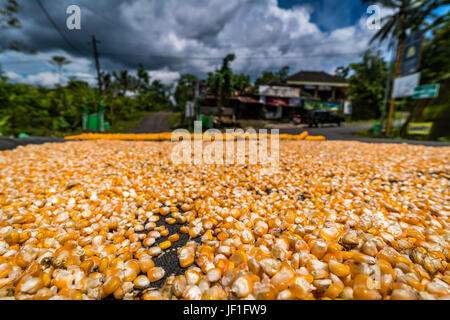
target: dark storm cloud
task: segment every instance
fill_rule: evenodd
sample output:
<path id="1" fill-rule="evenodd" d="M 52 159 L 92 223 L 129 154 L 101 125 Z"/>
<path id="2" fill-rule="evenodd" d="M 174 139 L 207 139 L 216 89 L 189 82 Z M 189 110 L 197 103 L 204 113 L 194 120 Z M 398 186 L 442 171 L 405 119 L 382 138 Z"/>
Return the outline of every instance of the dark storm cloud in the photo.
<path id="1" fill-rule="evenodd" d="M 232 66 L 236 71 L 248 73 L 254 76 L 265 70 L 275 70 L 285 65 L 290 65 L 293 72 L 302 69 L 316 69 L 329 71 L 339 64 L 354 60 L 367 46 L 367 41 L 371 35 L 363 20 L 358 21 L 355 25 L 327 32 L 321 31 L 317 24 L 311 22 L 312 6 L 298 6 L 288 9 L 279 7 L 276 0 L 154 0 L 95 0 L 40 0 L 71 44 L 67 45 L 50 23 L 35 0 L 20 1 L 23 6 L 20 15 L 23 29 L 9 32 L 9 36 L 20 38 L 40 53 L 48 53 L 62 50 L 72 57 L 92 61 L 92 48 L 89 42 L 93 33 L 101 42 L 99 46 L 102 68 L 108 70 L 124 68 L 136 69 L 139 62 L 143 63 L 146 69 L 169 73 L 191 72 L 203 76 L 220 64 L 221 58 L 232 51 L 238 57 Z M 66 29 L 67 7 L 73 4 L 80 6 L 82 15 L 82 31 Z M 94 71 L 92 62 L 90 72 Z"/>

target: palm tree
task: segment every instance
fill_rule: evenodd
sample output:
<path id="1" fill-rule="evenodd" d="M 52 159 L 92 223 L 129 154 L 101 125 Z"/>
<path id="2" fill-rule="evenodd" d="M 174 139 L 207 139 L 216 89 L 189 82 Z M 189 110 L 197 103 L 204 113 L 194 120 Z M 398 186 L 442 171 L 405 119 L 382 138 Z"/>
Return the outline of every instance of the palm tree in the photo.
<path id="1" fill-rule="evenodd" d="M 114 70 L 113 72 L 113 76 L 115 79 L 117 87 L 118 85 L 121 89 L 121 95 L 125 96 L 128 90 L 134 90 L 136 86 L 136 82 L 137 82 L 136 78 L 128 73 L 128 70 L 121 70 L 118 75 Z"/>
<path id="2" fill-rule="evenodd" d="M 53 56 L 51 60 L 49 61 L 51 64 L 56 66 L 58 70 L 60 82 L 61 82 L 62 77 L 63 67 L 66 65 L 71 64 L 71 61 L 70 61 L 63 56 Z"/>
<path id="3" fill-rule="evenodd" d="M 397 46 L 396 59 L 394 68 L 394 79 L 399 76 L 400 70 L 401 62 L 405 41 L 408 35 L 421 29 L 425 32 L 434 26 L 448 20 L 447 16 L 438 17 L 432 12 L 439 7 L 448 4 L 450 0 L 378 0 L 376 2 L 386 8 L 395 10 L 393 14 L 386 16 L 381 19 L 382 26 L 378 32 L 373 36 L 370 42 L 371 44 L 376 41 L 382 42 L 389 41 L 389 47 L 391 48 L 397 39 Z M 387 123 L 386 135 L 389 136 L 391 128 L 391 121 L 394 109 L 395 100 L 392 98 L 389 110 L 388 125 Z M 434 19 L 431 24 L 426 20 L 430 18 Z M 369 0 L 363 0 L 363 2 L 373 2 Z"/>
<path id="4" fill-rule="evenodd" d="M 383 41 L 389 40 L 389 45 L 392 46 L 397 38 L 399 45 L 405 40 L 409 32 L 415 32 L 422 28 L 425 31 L 436 25 L 448 20 L 448 16 L 437 16 L 432 12 L 439 7 L 450 3 L 450 1 L 446 0 L 379 0 L 375 2 L 386 8 L 394 10 L 393 14 L 386 16 L 381 19 L 382 25 L 381 29 L 373 36 L 370 42 L 372 43 L 376 41 L 385 42 Z M 428 17 L 434 19 L 432 23 L 427 22 Z M 371 3 L 374 1 L 366 0 L 362 0 L 365 2 Z"/>

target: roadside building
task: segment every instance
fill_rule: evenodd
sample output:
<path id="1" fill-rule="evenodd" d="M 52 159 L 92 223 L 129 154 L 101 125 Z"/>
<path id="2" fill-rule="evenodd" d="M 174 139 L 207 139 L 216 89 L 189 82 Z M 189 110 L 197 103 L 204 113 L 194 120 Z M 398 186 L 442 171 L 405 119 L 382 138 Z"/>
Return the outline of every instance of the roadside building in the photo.
<path id="1" fill-rule="evenodd" d="M 294 115 L 299 113 L 302 106 L 301 105 L 302 98 L 307 98 L 301 96 L 301 91 L 297 88 L 280 83 L 270 83 L 266 85 L 260 85 L 257 90 L 257 97 L 262 106 L 262 109 L 265 119 L 270 120 L 274 120 L 291 119 Z"/>
<path id="2" fill-rule="evenodd" d="M 332 75 L 322 71 L 301 71 L 288 77 L 286 81 L 286 85 L 300 89 L 301 96 L 309 95 L 310 99 L 303 99 L 303 106 L 306 110 L 319 109 L 330 109 L 336 111 L 343 108 L 344 102 L 346 98 L 349 85 L 346 80 L 340 77 Z"/>
<path id="3" fill-rule="evenodd" d="M 260 85 L 254 89 L 253 93 L 245 93 L 228 98 L 224 107 L 217 107 L 217 100 L 215 96 L 209 95 L 204 95 L 199 99 L 200 113 L 210 116 L 220 116 L 224 121 L 233 122 L 240 119 L 253 119 L 266 120 L 289 121 L 298 115 L 303 118 L 308 110 L 325 109 L 336 111 L 343 109 L 348 87 L 348 84 L 345 79 L 325 73 L 321 71 L 301 71 L 289 77 L 284 83 L 274 82 L 270 82 Z"/>

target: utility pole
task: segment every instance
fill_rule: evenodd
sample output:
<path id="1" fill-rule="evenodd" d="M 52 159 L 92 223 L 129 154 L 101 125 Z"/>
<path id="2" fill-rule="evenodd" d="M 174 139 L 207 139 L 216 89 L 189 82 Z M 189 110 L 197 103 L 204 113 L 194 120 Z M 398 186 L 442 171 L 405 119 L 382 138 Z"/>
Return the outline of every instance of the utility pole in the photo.
<path id="1" fill-rule="evenodd" d="M 399 39 L 399 44 L 397 49 L 397 53 L 395 69 L 394 73 L 393 82 L 397 78 L 400 72 L 400 69 L 401 65 L 404 46 L 404 41 L 403 39 Z M 395 98 L 391 98 L 391 99 L 388 116 L 386 132 L 386 136 L 389 137 L 391 133 L 392 124 L 393 120 L 395 104 Z"/>
<path id="2" fill-rule="evenodd" d="M 395 66 L 394 56 L 396 51 L 392 50 L 394 51 L 391 51 L 391 57 L 389 67 L 389 71 L 387 80 L 383 102 L 382 112 L 380 122 L 380 133 L 383 128 L 384 128 L 384 124 L 386 116 L 387 110 L 387 105 L 389 98 L 389 94 L 391 87 L 392 80 Z"/>
<path id="3" fill-rule="evenodd" d="M 99 43 L 100 45 L 101 42 L 97 40 L 96 39 L 94 35 L 92 35 L 92 40 L 93 41 L 88 44 L 91 44 L 92 43 L 93 47 L 94 58 L 95 60 L 97 73 L 99 90 L 100 95 L 102 95 L 102 83 L 100 69 L 99 59 L 97 47 L 97 43 Z"/>

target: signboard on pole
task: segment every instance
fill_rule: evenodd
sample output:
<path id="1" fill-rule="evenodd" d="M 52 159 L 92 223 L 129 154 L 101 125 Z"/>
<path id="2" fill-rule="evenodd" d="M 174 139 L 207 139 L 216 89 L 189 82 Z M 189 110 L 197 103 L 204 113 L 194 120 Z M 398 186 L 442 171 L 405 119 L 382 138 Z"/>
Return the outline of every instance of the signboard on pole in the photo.
<path id="1" fill-rule="evenodd" d="M 260 87 L 259 85 L 259 95 L 262 96 L 285 97 L 283 98 L 300 98 L 300 90 L 297 88 L 288 87 L 274 86 L 261 85 Z"/>
<path id="2" fill-rule="evenodd" d="M 418 86 L 420 78 L 420 73 L 415 73 L 410 75 L 402 77 L 397 78 L 394 80 L 394 84 L 392 94 L 392 98 L 396 98 L 412 96 L 414 95 L 414 89 Z"/>
<path id="3" fill-rule="evenodd" d="M 406 40 L 404 48 L 402 55 L 402 62 L 400 71 L 400 75 L 404 75 L 409 74 L 415 72 L 418 68 L 420 60 L 421 53 L 421 49 L 423 34 L 421 30 L 409 36 Z"/>
<path id="4" fill-rule="evenodd" d="M 427 122 L 429 123 L 409 123 L 407 130 L 407 133 L 411 135 L 429 135 L 431 131 L 433 123 L 431 122 Z"/>
<path id="5" fill-rule="evenodd" d="M 414 89 L 413 99 L 420 99 L 435 98 L 438 96 L 439 92 L 439 84 L 435 84 L 431 85 L 427 85 L 419 86 Z"/>
<path id="6" fill-rule="evenodd" d="M 195 116 L 194 106 L 194 102 L 192 101 L 188 101 L 187 103 L 186 101 L 185 117 L 187 118 L 191 118 Z"/>
<path id="7" fill-rule="evenodd" d="M 352 104 L 350 100 L 346 100 L 344 103 L 344 115 L 351 115 L 352 113 Z"/>

